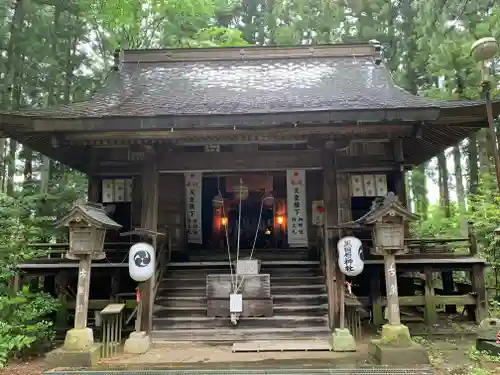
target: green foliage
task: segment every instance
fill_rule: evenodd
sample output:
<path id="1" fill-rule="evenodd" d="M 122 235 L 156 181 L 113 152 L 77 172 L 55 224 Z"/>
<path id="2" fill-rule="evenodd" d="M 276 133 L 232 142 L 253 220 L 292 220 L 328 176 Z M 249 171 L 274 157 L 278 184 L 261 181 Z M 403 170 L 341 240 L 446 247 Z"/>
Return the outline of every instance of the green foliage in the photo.
<path id="1" fill-rule="evenodd" d="M 460 237 L 462 229 L 460 221 L 458 218 L 458 208 L 456 204 L 451 204 L 451 210 L 452 214 L 451 217 L 446 217 L 442 207 L 438 205 L 429 205 L 427 213 L 427 218 L 411 224 L 411 228 L 412 232 L 415 237 L 429 238 L 438 237 Z"/>
<path id="2" fill-rule="evenodd" d="M 27 349 L 36 349 L 45 344 L 49 343 L 53 337 L 52 322 L 46 317 L 58 308 L 58 304 L 55 299 L 48 295 L 37 293 L 31 293 L 27 287 L 23 288 L 21 292 L 13 295 L 10 281 L 15 273 L 15 268 L 18 263 L 37 255 L 27 244 L 42 236 L 42 228 L 47 222 L 46 218 L 36 218 L 30 210 L 30 204 L 24 200 L 6 196 L 0 192 L 0 242 L 2 246 L 0 250 L 0 366 L 4 366 L 10 356 L 23 354 Z"/>
<path id="3" fill-rule="evenodd" d="M 0 297 L 0 366 L 4 366 L 12 355 L 21 355 L 30 349 L 35 350 L 50 343 L 54 336 L 54 332 L 52 328 L 53 323 L 49 320 L 47 320 L 47 316 L 59 307 L 55 299 L 47 295 L 39 293 L 31 293 L 26 286 L 23 290 L 15 295 L 10 295 L 4 290 Z"/>

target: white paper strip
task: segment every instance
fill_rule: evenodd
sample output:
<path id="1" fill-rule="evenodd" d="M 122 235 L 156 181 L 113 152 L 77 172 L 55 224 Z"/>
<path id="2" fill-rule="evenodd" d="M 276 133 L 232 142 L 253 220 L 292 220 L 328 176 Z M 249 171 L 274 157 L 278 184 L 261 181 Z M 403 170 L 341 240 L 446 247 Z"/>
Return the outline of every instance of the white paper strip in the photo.
<path id="1" fill-rule="evenodd" d="M 202 244 L 202 172 L 189 172 L 185 174 L 186 204 L 186 219 L 187 239 L 188 243 Z"/>
<path id="2" fill-rule="evenodd" d="M 102 182 L 102 203 L 110 203 L 114 201 L 114 181 L 109 179 L 103 179 Z"/>
<path id="3" fill-rule="evenodd" d="M 124 202 L 125 198 L 125 180 L 121 179 L 116 179 L 118 180 L 114 180 L 114 202 Z"/>
<path id="4" fill-rule="evenodd" d="M 382 197 L 386 197 L 388 192 L 387 185 L 387 176 L 384 174 L 377 174 L 379 175 L 375 175 L 375 180 L 377 196 Z"/>
<path id="5" fill-rule="evenodd" d="M 286 174 L 287 180 L 287 223 L 288 243 L 290 247 L 308 247 L 307 218 L 306 195 L 306 172 L 303 170 L 287 170 Z"/>
<path id="6" fill-rule="evenodd" d="M 125 182 L 125 202 L 130 202 L 132 201 L 133 191 L 133 179 L 126 179 Z"/>
<path id="7" fill-rule="evenodd" d="M 363 175 L 364 196 L 369 197 L 375 197 L 376 195 L 375 183 L 375 179 L 374 175 L 370 174 L 365 174 L 367 175 Z"/>
<path id="8" fill-rule="evenodd" d="M 239 313 L 243 312 L 243 305 L 242 294 L 230 294 L 230 313 Z"/>
<path id="9" fill-rule="evenodd" d="M 354 197 L 359 197 L 364 196 L 363 182 L 362 175 L 351 175 L 351 196 Z"/>

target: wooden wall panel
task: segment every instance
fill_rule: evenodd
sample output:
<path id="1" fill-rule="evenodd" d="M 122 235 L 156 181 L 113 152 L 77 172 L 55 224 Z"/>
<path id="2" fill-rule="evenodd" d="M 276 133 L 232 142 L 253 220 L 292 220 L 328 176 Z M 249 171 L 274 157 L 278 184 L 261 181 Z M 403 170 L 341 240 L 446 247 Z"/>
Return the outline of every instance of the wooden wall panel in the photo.
<path id="1" fill-rule="evenodd" d="M 347 222 L 352 220 L 351 203 L 350 192 L 349 173 L 341 172 L 337 173 L 338 194 L 339 216 L 339 221 L 342 223 Z"/>
<path id="2" fill-rule="evenodd" d="M 316 200 L 323 200 L 323 172 L 320 170 L 315 170 L 313 171 L 306 171 L 306 198 L 308 221 L 308 239 L 310 246 L 315 246 L 318 240 L 318 228 L 312 224 L 313 215 L 312 210 L 312 202 Z"/>
<path id="3" fill-rule="evenodd" d="M 174 252 L 184 249 L 185 239 L 185 197 L 184 174 L 177 174 L 160 174 L 159 181 L 159 212 L 158 223 L 161 230 L 166 227 L 171 228 L 173 237 L 172 243 Z"/>

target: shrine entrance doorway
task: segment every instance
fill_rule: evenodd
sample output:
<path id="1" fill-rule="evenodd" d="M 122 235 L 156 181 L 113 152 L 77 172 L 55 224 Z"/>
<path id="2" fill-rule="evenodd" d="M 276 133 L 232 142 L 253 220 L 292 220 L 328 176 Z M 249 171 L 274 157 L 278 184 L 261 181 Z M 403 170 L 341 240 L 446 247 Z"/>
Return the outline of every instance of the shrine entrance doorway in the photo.
<path id="1" fill-rule="evenodd" d="M 286 176 L 284 171 L 269 173 L 264 172 L 246 173 L 226 173 L 222 175 L 206 175 L 203 179 L 202 198 L 203 212 L 203 244 L 213 249 L 226 249 L 228 245 L 234 251 L 237 247 L 239 237 L 240 249 L 270 249 L 286 247 L 286 229 L 285 225 L 286 217 Z"/>

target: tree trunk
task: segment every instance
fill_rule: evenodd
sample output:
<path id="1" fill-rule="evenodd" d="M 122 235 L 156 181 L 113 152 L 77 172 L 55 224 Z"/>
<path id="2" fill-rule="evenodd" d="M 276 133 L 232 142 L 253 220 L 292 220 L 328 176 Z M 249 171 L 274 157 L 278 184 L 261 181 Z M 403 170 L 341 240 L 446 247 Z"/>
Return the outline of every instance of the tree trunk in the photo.
<path id="1" fill-rule="evenodd" d="M 428 201 L 426 183 L 426 164 L 421 164 L 413 169 L 411 175 L 411 183 L 412 195 L 414 202 L 415 206 L 415 210 L 424 220 L 427 218 L 428 206 Z"/>
<path id="2" fill-rule="evenodd" d="M 440 202 L 445 217 L 450 217 L 451 215 L 450 209 L 449 186 L 448 179 L 449 177 L 447 167 L 445 152 L 443 151 L 437 155 L 438 162 L 439 180 Z"/>
<path id="3" fill-rule="evenodd" d="M 474 134 L 470 136 L 468 144 L 468 152 L 469 186 L 469 193 L 474 195 L 477 191 L 477 187 L 479 182 L 478 153 L 477 144 L 477 134 Z"/>
<path id="4" fill-rule="evenodd" d="M 461 216 L 465 212 L 466 204 L 465 192 L 463 182 L 463 173 L 461 161 L 461 152 L 458 145 L 453 148 L 454 168 L 455 172 L 456 186 L 457 200 Z"/>
<path id="5" fill-rule="evenodd" d="M 12 109 L 19 106 L 20 96 L 20 83 L 16 79 L 20 78 L 18 72 L 22 65 L 21 56 L 19 49 L 19 41 L 22 36 L 22 27 L 24 19 L 24 15 L 23 0 L 17 0 L 13 6 L 13 15 L 10 30 L 10 35 L 6 51 L 6 56 L 5 73 L 3 98 L 2 102 L 6 109 Z M 9 147 L 8 166 L 5 162 L 5 138 L 0 143 L 0 161 L 3 166 L 2 171 L 2 183 L 6 188 L 7 194 L 12 195 L 14 190 L 14 180 L 16 165 L 16 160 L 17 142 L 10 138 Z M 16 104 L 13 103 L 13 95 L 17 93 L 18 99 Z M 5 167 L 8 167 L 7 177 L 5 177 Z M 13 86 L 15 82 L 17 91 Z"/>

